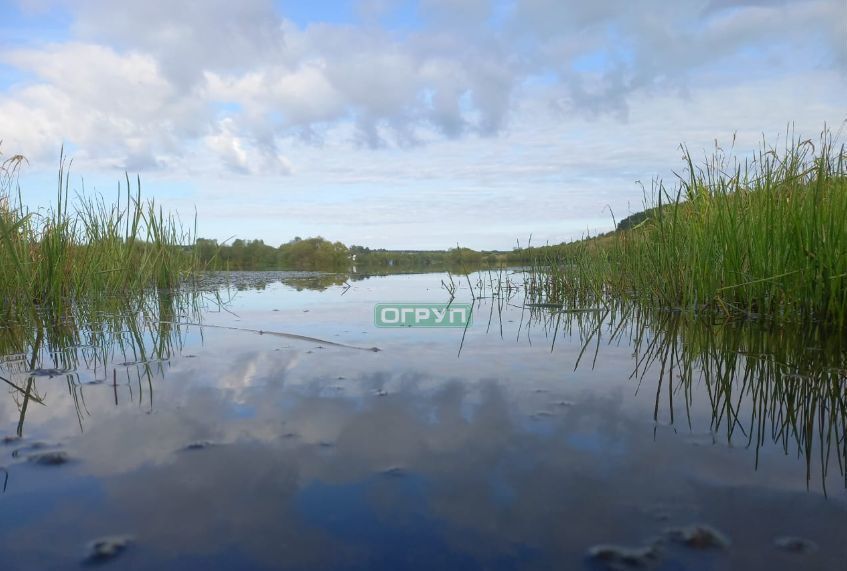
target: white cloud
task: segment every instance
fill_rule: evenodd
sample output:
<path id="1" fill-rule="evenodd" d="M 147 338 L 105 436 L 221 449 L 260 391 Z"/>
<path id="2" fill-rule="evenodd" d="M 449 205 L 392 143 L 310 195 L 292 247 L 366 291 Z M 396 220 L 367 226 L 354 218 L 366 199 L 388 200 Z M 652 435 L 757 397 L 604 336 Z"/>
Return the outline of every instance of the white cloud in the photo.
<path id="1" fill-rule="evenodd" d="M 486 0 L 423 1 L 419 8 L 424 28 L 404 35 L 370 26 L 315 24 L 301 29 L 283 18 L 269 1 L 186 3 L 159 0 L 115 3 L 101 0 L 66 3 L 74 18 L 73 30 L 85 43 L 53 44 L 38 50 L 6 52 L 2 60 L 38 77 L 38 85 L 54 88 L 53 100 L 62 98 L 79 106 L 87 125 L 62 125 L 60 134 L 86 147 L 91 141 L 79 132 L 104 131 L 107 146 L 115 135 L 145 137 L 152 155 L 177 154 L 183 139 L 209 137 L 220 112 L 216 104 L 236 104 L 231 128 L 263 152 L 276 154 L 280 140 L 293 134 L 318 142 L 327 124 L 346 120 L 358 126 L 356 140 L 371 146 L 419 144 L 422 132 L 433 127 L 443 136 L 496 135 L 508 124 L 515 95 L 532 96 L 524 87 L 533 80 L 552 81 L 558 89 L 550 90 L 550 102 L 571 113 L 608 113 L 625 119 L 631 94 L 658 89 L 684 94 L 697 69 L 707 73 L 711 66 L 732 67 L 734 57 L 747 67 L 734 72 L 755 74 L 788 72 L 817 49 L 819 66 L 837 66 L 845 60 L 843 39 L 836 32 L 817 34 L 820 22 L 843 23 L 845 9 L 837 0 L 778 3 L 746 2 L 630 3 L 619 0 L 578 1 L 532 0 L 517 3 L 509 10 Z M 496 26 L 491 18 L 498 10 L 505 15 Z M 59 111 L 55 100 L 52 109 L 42 109 L 52 117 Z M 18 129 L 6 129 L 6 137 L 15 138 Z M 52 130 L 44 130 L 44 138 L 57 136 Z"/>
<path id="2" fill-rule="evenodd" d="M 156 61 L 149 55 L 138 53 L 120 54 L 106 46 L 78 43 L 48 45 L 41 49 L 15 50 L 3 53 L 0 59 L 7 64 L 18 66 L 37 76 L 37 82 L 16 87 L 0 95 L 0 131 L 6 135 L 7 141 L 35 159 L 55 160 L 57 147 L 64 142 L 73 144 L 83 157 L 97 157 L 101 163 L 116 166 L 145 155 L 151 157 L 155 154 L 179 154 L 183 141 L 208 129 L 202 107 L 190 97 L 179 96 L 172 86 L 160 73 Z"/>
<path id="3" fill-rule="evenodd" d="M 249 173 L 248 159 L 243 140 L 232 133 L 232 119 L 224 119 L 221 123 L 221 127 L 220 131 L 212 135 L 207 136 L 206 141 L 209 148 L 220 157 L 229 168 L 236 172 Z"/>
<path id="4" fill-rule="evenodd" d="M 678 142 L 703 143 L 736 130 L 749 134 L 780 129 L 793 120 L 807 130 L 843 121 L 847 83 L 847 7 L 839 0 L 784 2 L 722 0 L 667 3 L 655 0 L 636 4 L 622 0 L 420 1 L 416 25 L 392 30 L 378 23 L 392 8 L 379 0 L 362 3 L 362 23 L 295 25 L 268 0 L 190 2 L 81 0 L 59 2 L 72 15 L 71 42 L 28 42 L 28 47 L 0 46 L 0 62 L 21 71 L 19 82 L 0 91 L 0 136 L 7 151 L 25 153 L 38 165 L 54 165 L 59 144 L 71 143 L 80 170 L 136 169 L 174 180 L 202 180 L 208 197 L 207 181 L 252 174 L 251 185 L 238 183 L 239 195 L 332 192 L 341 197 L 344 185 L 373 184 L 373 196 L 362 196 L 354 214 L 338 215 L 337 226 L 362 224 L 379 211 L 388 189 L 420 182 L 420 207 L 441 198 L 437 184 L 463 189 L 444 198 L 453 204 L 471 205 L 483 189 L 494 189 L 496 201 L 537 193 L 540 204 L 524 203 L 525 211 L 483 206 L 504 229 L 512 216 L 526 216 L 525 226 L 551 224 L 553 216 L 594 219 L 609 201 L 619 210 L 626 201 L 605 195 L 594 201 L 591 193 L 603 188 L 625 195 L 632 181 L 672 165 Z M 314 223 L 335 224 L 335 208 L 323 205 Z M 253 201 L 253 211 L 276 212 L 264 196 Z"/>
<path id="5" fill-rule="evenodd" d="M 75 0 L 65 3 L 74 15 L 74 29 L 80 37 L 124 49 L 139 50 L 152 55 L 159 63 L 166 77 L 173 83 L 187 90 L 202 80 L 204 71 L 240 70 L 247 66 L 278 60 L 284 53 L 284 36 L 281 29 L 282 20 L 270 0 L 205 0 L 201 2 L 177 2 L 170 0 L 140 0 L 116 3 L 110 0 Z"/>

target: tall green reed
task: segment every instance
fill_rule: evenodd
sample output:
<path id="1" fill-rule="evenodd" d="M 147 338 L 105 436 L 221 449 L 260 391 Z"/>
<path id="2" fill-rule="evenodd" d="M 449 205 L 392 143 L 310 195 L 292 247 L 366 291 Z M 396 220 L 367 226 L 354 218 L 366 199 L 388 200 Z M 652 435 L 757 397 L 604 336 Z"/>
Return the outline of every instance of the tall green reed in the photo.
<path id="1" fill-rule="evenodd" d="M 645 201 L 648 217 L 637 227 L 543 251 L 534 260 L 525 280 L 529 296 L 555 303 L 601 303 L 613 296 L 634 299 L 655 306 L 688 310 L 717 312 L 731 318 L 765 318 L 778 320 L 827 322 L 842 328 L 847 326 L 847 159 L 844 146 L 838 146 L 827 129 L 817 142 L 790 137 L 782 150 L 763 145 L 755 156 L 742 162 L 719 149 L 698 165 L 684 146 L 685 168 L 675 189 L 667 189 L 661 181 L 654 182 L 652 195 Z"/>
<path id="2" fill-rule="evenodd" d="M 22 199 L 17 175 L 26 160 L 19 155 L 0 162 L 0 268 L 0 310 L 7 316 L 21 309 L 48 305 L 60 308 L 87 296 L 114 296 L 140 292 L 150 287 L 173 288 L 199 267 L 194 246 L 196 230 L 186 227 L 177 216 L 167 213 L 152 199 L 142 200 L 140 178 L 133 184 L 127 176 L 124 184 L 119 183 L 116 202 L 109 203 L 100 195 L 89 196 L 84 191 L 70 195 L 70 160 L 61 155 L 55 204 L 45 209 L 31 210 Z"/>

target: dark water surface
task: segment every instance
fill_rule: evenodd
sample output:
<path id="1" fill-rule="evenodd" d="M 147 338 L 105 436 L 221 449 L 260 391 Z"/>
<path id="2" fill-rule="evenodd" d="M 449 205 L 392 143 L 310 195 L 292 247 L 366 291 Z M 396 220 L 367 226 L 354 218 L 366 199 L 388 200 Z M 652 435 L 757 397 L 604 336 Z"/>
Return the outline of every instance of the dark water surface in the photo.
<path id="1" fill-rule="evenodd" d="M 817 569 L 847 570 L 847 487 L 845 480 L 847 370 L 843 338 L 830 332 L 707 325 L 667 311 L 648 316 L 625 310 L 557 313 L 500 298 L 479 300 L 470 329 L 378 329 L 372 323 L 375 302 L 448 301 L 440 274 L 377 277 L 340 285 L 338 280 L 286 274 L 244 274 L 224 295 L 236 294 L 225 310 L 184 306 L 161 296 L 141 319 L 114 318 L 95 312 L 74 320 L 5 325 L 0 331 L 0 437 L 0 569 L 69 569 L 95 563 L 109 569 Z M 317 340 L 267 334 L 288 333 Z"/>

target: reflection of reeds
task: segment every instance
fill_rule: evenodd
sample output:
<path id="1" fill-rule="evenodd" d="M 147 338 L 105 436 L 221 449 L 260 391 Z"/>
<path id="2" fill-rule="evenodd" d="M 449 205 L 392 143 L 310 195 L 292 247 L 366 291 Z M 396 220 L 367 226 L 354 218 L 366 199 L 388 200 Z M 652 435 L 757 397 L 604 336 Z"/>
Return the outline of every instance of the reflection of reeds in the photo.
<path id="1" fill-rule="evenodd" d="M 685 149 L 685 172 L 672 192 L 657 181 L 641 222 L 608 235 L 560 246 L 536 249 L 535 261 L 526 276 L 526 287 L 536 301 L 585 306 L 614 297 L 634 300 L 657 307 L 704 311 L 739 318 L 761 317 L 776 321 L 824 321 L 847 328 L 847 203 L 847 153 L 835 144 L 826 130 L 819 141 L 789 140 L 783 150 L 764 148 L 749 161 L 738 162 L 719 149 L 698 167 Z"/>
<path id="2" fill-rule="evenodd" d="M 48 309 L 26 313 L 0 328 L 0 372 L 0 379 L 8 388 L 19 409 L 18 436 L 22 435 L 28 409 L 33 403 L 44 406 L 48 404 L 38 385 L 41 381 L 54 383 L 58 377 L 64 380 L 76 410 L 81 430 L 84 418 L 88 414 L 80 371 L 90 372 L 97 382 L 114 384 L 116 404 L 118 382 L 127 387 L 133 400 L 153 406 L 153 377 L 163 374 L 164 362 L 181 349 L 185 332 L 175 315 L 199 322 L 201 298 L 192 290 L 174 291 L 158 290 L 140 296 L 102 298 L 64 308 L 62 312 Z"/>
<path id="3" fill-rule="evenodd" d="M 742 323 L 719 322 L 683 312 L 646 310 L 634 304 L 614 304 L 597 310 L 551 311 L 547 308 L 532 307 L 532 319 L 547 330 L 580 338 L 583 345 L 576 364 L 588 357 L 595 364 L 605 344 L 632 344 L 634 361 L 632 375 L 640 389 L 655 382 L 656 394 L 653 415 L 657 422 L 666 415 L 673 426 L 678 425 L 680 412 L 690 429 L 695 400 L 699 396 L 708 399 L 711 418 L 710 427 L 715 438 L 724 438 L 728 444 L 742 443 L 755 450 L 755 462 L 758 467 L 762 448 L 769 441 L 781 447 L 785 454 L 795 453 L 805 461 L 808 486 L 815 462 L 820 468 L 824 491 L 829 470 L 837 465 L 847 484 L 847 333 L 818 324 L 789 328 Z"/>

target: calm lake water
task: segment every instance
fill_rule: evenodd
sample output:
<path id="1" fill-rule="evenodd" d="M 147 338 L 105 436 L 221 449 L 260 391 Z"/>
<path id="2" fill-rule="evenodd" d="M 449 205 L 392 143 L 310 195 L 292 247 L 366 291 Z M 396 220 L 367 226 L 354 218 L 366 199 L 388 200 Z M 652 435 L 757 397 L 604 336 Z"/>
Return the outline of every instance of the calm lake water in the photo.
<path id="1" fill-rule="evenodd" d="M 646 315 L 624 308 L 557 313 L 499 297 L 478 300 L 469 329 L 386 329 L 373 326 L 376 302 L 447 302 L 442 274 L 384 276 L 355 280 L 277 272 L 234 274 L 232 287 L 211 278 L 200 307 L 160 296 L 136 319 L 96 311 L 41 323 L 6 324 L 0 331 L 0 437 L 0 569 L 68 569 L 95 563 L 111 569 L 658 569 L 847 569 L 847 369 L 844 337 L 815 330 L 708 325 L 671 311 Z M 456 301 L 471 301 L 466 283 Z M 214 300 L 216 290 L 228 304 L 220 310 Z"/>

